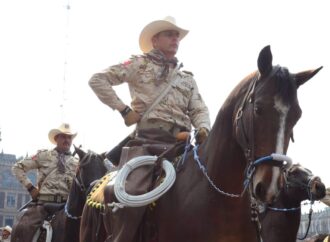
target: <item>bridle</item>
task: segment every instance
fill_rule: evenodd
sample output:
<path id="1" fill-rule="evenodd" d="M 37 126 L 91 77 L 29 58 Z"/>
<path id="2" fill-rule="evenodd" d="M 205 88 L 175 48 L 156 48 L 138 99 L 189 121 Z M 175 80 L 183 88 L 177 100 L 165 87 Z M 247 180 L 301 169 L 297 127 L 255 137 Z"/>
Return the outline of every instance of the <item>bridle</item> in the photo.
<path id="1" fill-rule="evenodd" d="M 289 178 L 289 174 L 290 170 L 286 170 L 288 171 L 284 171 L 285 187 L 285 189 L 288 189 L 289 187 L 294 188 L 299 188 L 306 189 L 306 191 L 308 195 L 309 200 L 311 201 L 310 206 L 308 217 L 309 222 L 304 236 L 300 238 L 296 238 L 299 240 L 304 240 L 307 236 L 310 228 L 313 210 L 312 207 L 314 203 L 315 200 L 314 200 L 312 192 L 312 188 L 313 182 L 317 177 L 311 174 L 308 177 L 307 183 L 295 178 Z M 281 212 L 294 212 L 299 211 L 301 210 L 301 206 L 289 208 L 280 208 L 269 206 L 265 208 L 272 211 Z"/>
<path id="2" fill-rule="evenodd" d="M 88 184 L 88 187 L 84 184 L 82 176 L 81 169 L 82 169 L 90 163 L 92 159 L 95 154 L 90 152 L 84 155 L 84 156 L 79 163 L 76 174 L 78 174 L 78 176 L 76 175 L 74 179 L 76 184 L 81 188 L 79 189 L 87 195 L 86 193 L 88 193 L 90 189 L 90 184 Z"/>
<path id="3" fill-rule="evenodd" d="M 79 161 L 79 166 L 78 166 L 74 180 L 74 181 L 78 187 L 79 187 L 81 192 L 85 194 L 87 196 L 95 183 L 97 182 L 97 180 L 92 182 L 89 185 L 88 183 L 88 187 L 84 184 L 82 176 L 80 170 L 81 172 L 81 169 L 87 166 L 92 160 L 94 153 L 90 153 L 90 152 L 86 154 L 85 154 L 83 158 Z M 70 211 L 69 213 L 68 202 L 70 198 L 71 197 L 68 197 L 64 210 L 67 217 L 72 219 L 75 220 L 79 220 L 81 217 L 81 215 L 79 216 L 72 215 Z"/>
<path id="4" fill-rule="evenodd" d="M 262 157 L 255 161 L 256 157 L 255 156 L 254 118 L 255 100 L 255 89 L 258 81 L 259 81 L 263 78 L 260 73 L 256 73 L 249 85 L 246 93 L 240 105 L 237 110 L 235 118 L 235 129 L 238 142 L 244 152 L 245 157 L 247 161 L 247 166 L 245 170 L 245 174 L 244 189 L 242 194 L 249 188 L 250 192 L 249 192 L 251 204 L 251 221 L 253 221 L 256 227 L 257 237 L 259 241 L 262 241 L 261 236 L 261 225 L 258 216 L 258 203 L 256 198 L 253 193 L 252 184 L 252 179 L 257 166 L 264 163 L 271 163 L 271 165 L 276 166 L 284 168 L 292 164 L 284 164 L 283 160 L 284 161 L 288 161 L 288 159 L 281 160 L 281 156 L 284 158 L 289 158 L 281 154 L 273 154 L 280 159 L 273 159 L 272 155 L 270 156 Z M 276 74 L 281 68 L 279 65 L 276 65 L 267 76 L 269 78 Z M 246 119 L 244 119 L 244 115 L 248 115 Z"/>
<path id="5" fill-rule="evenodd" d="M 288 167 L 292 164 L 285 163 L 282 161 L 288 161 L 286 156 L 282 154 L 272 154 L 269 156 L 262 157 L 256 160 L 255 154 L 254 121 L 255 97 L 255 89 L 258 80 L 259 81 L 264 77 L 261 77 L 260 73 L 256 73 L 256 74 L 253 78 L 241 103 L 237 110 L 235 118 L 235 129 L 237 137 L 237 140 L 244 152 L 245 158 L 247 159 L 248 163 L 246 170 L 246 175 L 244 183 L 244 191 L 247 189 L 251 182 L 251 179 L 254 173 L 257 166 L 267 162 L 272 165 L 284 168 Z M 281 68 L 278 64 L 272 70 L 266 77 L 270 78 L 275 75 Z M 247 115 L 247 119 L 243 119 L 244 115 Z"/>
<path id="6" fill-rule="evenodd" d="M 254 123 L 254 119 L 255 97 L 255 88 L 257 84 L 263 77 L 261 77 L 260 73 L 256 73 L 252 80 L 242 101 L 240 105 L 237 110 L 235 118 L 235 128 L 238 142 L 242 148 L 245 156 L 248 162 L 251 162 L 255 160 L 255 154 Z M 266 77 L 270 78 L 275 75 L 281 68 L 278 64 L 272 70 Z M 247 123 L 244 122 L 243 117 L 244 115 L 248 115 Z"/>

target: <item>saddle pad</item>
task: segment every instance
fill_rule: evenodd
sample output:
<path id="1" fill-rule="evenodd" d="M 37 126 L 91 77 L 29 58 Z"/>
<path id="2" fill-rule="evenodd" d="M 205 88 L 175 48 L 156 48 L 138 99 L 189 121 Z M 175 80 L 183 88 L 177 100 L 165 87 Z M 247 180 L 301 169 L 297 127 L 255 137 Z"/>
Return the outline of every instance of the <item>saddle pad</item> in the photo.
<path id="1" fill-rule="evenodd" d="M 88 206 L 99 209 L 103 209 L 104 207 L 104 189 L 111 180 L 116 177 L 117 173 L 117 171 L 112 171 L 114 172 L 111 172 L 102 177 L 96 185 L 95 183 L 95 185 L 89 194 L 88 194 L 86 202 Z"/>

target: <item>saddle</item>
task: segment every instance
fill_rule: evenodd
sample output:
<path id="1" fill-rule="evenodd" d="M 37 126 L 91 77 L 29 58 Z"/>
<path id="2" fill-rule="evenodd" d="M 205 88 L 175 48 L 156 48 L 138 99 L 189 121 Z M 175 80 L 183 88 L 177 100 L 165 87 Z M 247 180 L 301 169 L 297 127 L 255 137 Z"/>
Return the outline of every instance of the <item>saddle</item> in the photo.
<path id="1" fill-rule="evenodd" d="M 144 130 L 139 130 L 137 137 L 130 139 L 126 145 L 122 148 L 120 160 L 116 169 L 117 171 L 125 165 L 130 160 L 139 156 L 158 156 L 155 165 L 146 165 L 140 166 L 133 170 L 128 176 L 125 183 L 125 189 L 128 194 L 133 195 L 139 195 L 146 194 L 157 185 L 162 175 L 162 159 L 172 161 L 184 152 L 185 141 L 176 142 L 176 138 L 167 131 L 158 129 L 148 129 Z M 91 198 L 87 204 L 95 208 L 99 208 L 103 210 L 106 217 L 107 225 L 106 223 L 107 230 L 111 235 L 109 241 L 132 241 L 139 228 L 145 212 L 146 206 L 140 207 L 125 207 L 117 210 L 107 205 L 119 203 L 114 192 L 114 180 L 109 181 L 105 187 L 103 177 L 99 184 L 95 186 L 94 193 L 88 197 Z M 103 196 L 98 195 L 103 191 Z M 103 206 L 100 205 L 103 199 Z"/>
<path id="2" fill-rule="evenodd" d="M 52 216 L 57 212 L 63 209 L 64 209 L 65 205 L 65 203 L 45 203 L 43 204 L 44 208 L 49 215 L 50 216 Z"/>
<path id="3" fill-rule="evenodd" d="M 39 229 L 38 229 L 34 235 L 32 242 L 51 242 L 53 236 L 53 232 L 52 221 L 56 216 L 58 212 L 65 208 L 65 203 L 43 203 L 43 206 L 48 215 L 46 217 L 43 222 L 43 223 Z"/>

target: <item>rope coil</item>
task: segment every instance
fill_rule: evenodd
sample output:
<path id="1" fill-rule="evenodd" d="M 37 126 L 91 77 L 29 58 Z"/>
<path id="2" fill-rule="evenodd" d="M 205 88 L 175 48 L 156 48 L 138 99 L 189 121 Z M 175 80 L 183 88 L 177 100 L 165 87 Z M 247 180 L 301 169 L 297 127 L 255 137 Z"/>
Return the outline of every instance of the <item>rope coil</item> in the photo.
<path id="1" fill-rule="evenodd" d="M 123 166 L 118 173 L 114 186 L 115 195 L 118 200 L 122 206 L 118 205 L 113 208 L 125 206 L 130 207 L 139 207 L 147 205 L 155 201 L 164 194 L 171 188 L 175 181 L 176 177 L 176 173 L 174 168 L 172 164 L 167 160 L 163 160 L 162 167 L 165 172 L 165 177 L 162 183 L 154 189 L 147 193 L 139 195 L 131 195 L 126 192 L 125 189 L 126 180 L 129 174 L 135 169 L 141 166 L 146 165 L 154 165 L 157 159 L 157 156 L 140 156 L 132 159 Z"/>

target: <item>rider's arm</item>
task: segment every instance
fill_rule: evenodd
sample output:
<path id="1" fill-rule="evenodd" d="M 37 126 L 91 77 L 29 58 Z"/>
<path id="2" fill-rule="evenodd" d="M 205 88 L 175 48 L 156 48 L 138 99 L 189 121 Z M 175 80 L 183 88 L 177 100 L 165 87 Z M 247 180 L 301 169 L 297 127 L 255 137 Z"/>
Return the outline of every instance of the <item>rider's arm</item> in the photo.
<path id="1" fill-rule="evenodd" d="M 126 104 L 120 99 L 112 87 L 121 84 L 124 82 L 128 82 L 134 71 L 134 58 L 129 60 L 120 64 L 111 66 L 108 68 L 100 72 L 94 74 L 89 81 L 90 86 L 99 99 L 105 104 L 111 108 L 115 110 L 122 111 L 126 108 Z"/>
<path id="2" fill-rule="evenodd" d="M 26 173 L 30 170 L 37 169 L 38 167 L 38 160 L 37 156 L 32 156 L 34 157 L 29 157 L 19 161 L 12 167 L 12 172 L 15 177 L 19 180 L 19 182 L 23 184 L 23 186 L 27 188 L 28 189 L 30 189 L 32 182 L 26 175 Z"/>

